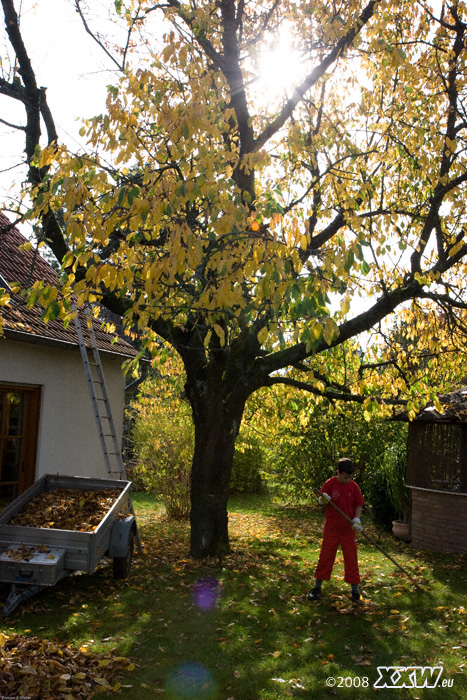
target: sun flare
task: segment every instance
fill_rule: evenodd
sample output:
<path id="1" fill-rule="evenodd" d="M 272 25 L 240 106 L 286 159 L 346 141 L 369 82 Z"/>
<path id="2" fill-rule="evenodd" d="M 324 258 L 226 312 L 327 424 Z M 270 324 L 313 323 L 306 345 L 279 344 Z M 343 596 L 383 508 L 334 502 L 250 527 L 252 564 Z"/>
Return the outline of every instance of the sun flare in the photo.
<path id="1" fill-rule="evenodd" d="M 270 47 L 263 51 L 258 62 L 258 74 L 256 84 L 256 88 L 263 97 L 269 100 L 273 100 L 289 93 L 292 87 L 298 83 L 302 77 L 303 71 L 303 63 L 299 52 L 290 34 L 284 32 Z"/>

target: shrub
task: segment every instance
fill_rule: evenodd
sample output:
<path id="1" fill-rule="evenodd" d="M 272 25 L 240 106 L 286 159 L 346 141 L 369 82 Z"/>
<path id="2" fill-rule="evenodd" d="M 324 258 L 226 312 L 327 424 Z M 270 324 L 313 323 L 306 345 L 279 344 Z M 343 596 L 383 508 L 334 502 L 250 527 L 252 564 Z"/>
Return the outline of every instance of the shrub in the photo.
<path id="1" fill-rule="evenodd" d="M 161 382 L 157 379 L 152 379 L 145 382 L 137 401 L 132 404 L 136 412 L 132 434 L 136 459 L 135 475 L 146 490 L 160 497 L 170 519 L 188 519 L 190 511 L 190 474 L 192 461 L 194 436 L 190 408 L 181 398 L 170 391 L 165 392 L 161 391 Z"/>
<path id="2" fill-rule="evenodd" d="M 365 494 L 365 499 L 366 503 L 371 509 L 372 519 L 375 524 L 390 532 L 392 525 L 392 521 L 397 518 L 397 513 L 389 497 L 389 493 L 386 475 L 381 471 L 374 475 L 374 477 L 369 485 Z"/>
<path id="3" fill-rule="evenodd" d="M 308 397 L 284 392 L 276 394 L 269 410 L 269 425 L 270 453 L 269 476 L 279 497 L 292 502 L 315 501 L 317 493 L 325 481 L 335 474 L 337 462 L 340 457 L 350 457 L 356 465 L 355 479 L 362 490 L 365 500 L 376 515 L 381 512 L 384 522 L 401 516 L 404 509 L 403 499 L 406 491 L 404 485 L 407 424 L 385 419 L 376 415 L 369 420 L 362 406 L 356 405 L 331 405 L 324 403 L 314 404 Z"/>
<path id="4" fill-rule="evenodd" d="M 239 439 L 236 448 L 234 456 L 230 484 L 230 493 L 234 494 L 255 493 L 260 493 L 263 485 L 261 474 L 263 467 L 264 457 L 263 450 L 258 441 L 252 440 L 245 442 Z"/>
<path id="5" fill-rule="evenodd" d="M 175 356 L 168 356 L 164 366 L 165 375 L 161 373 L 145 381 L 136 400 L 132 402 L 131 413 L 134 466 L 132 470 L 133 477 L 138 486 L 160 497 L 169 517 L 175 519 L 188 519 L 190 512 L 190 479 L 194 445 L 194 431 L 190 406 L 183 398 L 183 371 L 180 363 Z M 231 481 L 231 493 L 258 493 L 261 488 L 261 472 L 263 465 L 263 450 L 257 439 L 243 431 L 238 441 L 234 457 Z"/>

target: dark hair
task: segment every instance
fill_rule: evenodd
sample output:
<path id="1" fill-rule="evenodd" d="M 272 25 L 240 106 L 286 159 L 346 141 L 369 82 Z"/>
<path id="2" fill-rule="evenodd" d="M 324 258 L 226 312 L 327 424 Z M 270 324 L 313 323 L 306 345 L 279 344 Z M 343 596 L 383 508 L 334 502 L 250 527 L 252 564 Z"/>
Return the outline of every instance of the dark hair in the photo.
<path id="1" fill-rule="evenodd" d="M 337 468 L 339 473 L 343 472 L 351 474 L 353 473 L 355 468 L 353 463 L 351 459 L 345 458 L 340 458 L 338 461 Z"/>

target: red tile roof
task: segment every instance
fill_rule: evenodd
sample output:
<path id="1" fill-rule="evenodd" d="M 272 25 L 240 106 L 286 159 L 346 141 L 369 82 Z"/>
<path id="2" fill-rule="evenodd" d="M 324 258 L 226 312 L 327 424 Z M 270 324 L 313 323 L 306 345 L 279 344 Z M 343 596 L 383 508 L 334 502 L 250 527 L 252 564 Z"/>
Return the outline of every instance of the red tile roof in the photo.
<path id="1" fill-rule="evenodd" d="M 5 336 L 11 339 L 48 345 L 77 346 L 78 342 L 75 326 L 71 322 L 66 329 L 60 319 L 51 320 L 46 323 L 41 318 L 43 311 L 40 307 L 28 308 L 23 297 L 17 294 L 12 294 L 8 287 L 14 283 L 19 283 L 24 290 L 38 280 L 43 280 L 48 283 L 57 284 L 58 276 L 52 267 L 34 250 L 18 250 L 27 240 L 2 212 L 0 214 L 0 286 L 10 291 L 11 302 L 6 306 L 0 307 Z M 99 351 L 127 357 L 135 357 L 137 352 L 132 345 L 121 338 L 112 343 L 114 336 L 102 330 L 100 321 L 93 320 L 94 330 Z M 90 344 L 83 313 L 82 325 L 86 343 Z"/>

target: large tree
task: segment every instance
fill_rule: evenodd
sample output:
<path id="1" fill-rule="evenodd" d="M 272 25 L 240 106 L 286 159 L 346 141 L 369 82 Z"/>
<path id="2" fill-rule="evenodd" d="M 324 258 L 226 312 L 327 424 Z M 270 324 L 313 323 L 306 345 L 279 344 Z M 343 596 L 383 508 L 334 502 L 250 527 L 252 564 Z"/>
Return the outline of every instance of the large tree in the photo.
<path id="1" fill-rule="evenodd" d="M 128 40 L 115 55 L 122 77 L 109 88 L 106 111 L 82 128 L 88 149 L 76 155 L 58 141 L 44 89 L 38 88 L 12 0 L 2 0 L 9 40 L 16 56 L 16 73 L 0 79 L 0 92 L 24 103 L 30 207 L 26 216 L 42 224 L 41 236 L 62 265 L 62 297 L 38 286 L 31 298 L 69 320 L 71 293 L 82 303 L 97 301 L 123 316 L 127 325 L 143 334 L 145 349 L 157 356 L 163 342 L 173 346 L 182 359 L 196 433 L 191 483 L 191 554 L 196 558 L 228 551 L 227 494 L 234 447 L 247 398 L 260 388 L 283 383 L 331 398 L 361 401 L 368 408 L 375 399 L 390 404 L 409 399 L 413 412 L 425 385 L 439 390 L 437 366 L 464 348 L 463 317 L 466 307 L 463 280 L 466 256 L 466 65 L 467 13 L 464 1 L 441 2 L 436 13 L 422 0 L 317 0 L 300 2 L 241 0 L 117 0 L 116 15 L 128 23 Z M 259 57 L 279 42 L 286 31 L 301 58 L 280 100 L 258 92 Z M 400 351 L 391 343 L 385 356 L 374 349 L 388 329 L 384 322 L 400 311 L 409 338 Z M 329 358 L 329 349 L 364 336 L 365 342 L 350 349 L 359 364 L 356 375 Z M 417 370 L 416 345 L 424 352 L 423 377 Z M 111 56 L 112 50 L 96 31 L 95 38 Z M 93 34 L 80 0 L 74 2 Z"/>

